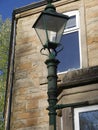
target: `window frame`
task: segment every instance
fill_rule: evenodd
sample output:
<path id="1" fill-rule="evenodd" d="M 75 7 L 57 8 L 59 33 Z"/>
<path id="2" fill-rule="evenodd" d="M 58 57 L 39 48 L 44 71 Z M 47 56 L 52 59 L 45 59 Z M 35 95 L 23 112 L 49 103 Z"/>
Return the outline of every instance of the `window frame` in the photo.
<path id="1" fill-rule="evenodd" d="M 86 106 L 77 108 L 74 108 L 74 130 L 80 130 L 79 119 L 79 113 L 84 112 L 91 111 L 98 110 L 98 105 L 94 105 L 90 106 Z"/>
<path id="2" fill-rule="evenodd" d="M 71 70 L 77 70 L 82 68 L 82 54 L 81 41 L 81 36 L 80 32 L 81 34 L 80 25 L 80 14 L 79 10 L 73 10 L 75 11 L 70 11 L 62 14 L 67 15 L 70 17 L 75 15 L 76 17 L 76 27 L 68 28 L 70 29 L 65 29 L 63 35 L 67 34 L 78 31 L 79 38 L 78 36 L 79 40 L 79 52 L 80 56 L 79 54 L 80 60 L 80 62 L 79 60 L 80 64 L 80 67 L 75 69 L 74 67 L 74 69 L 70 68 L 66 71 L 60 72 L 58 72 L 58 76 L 59 74 L 63 74 L 69 72 Z"/>
<path id="3" fill-rule="evenodd" d="M 62 14 L 67 15 L 70 17 L 75 15 L 76 17 L 76 27 L 73 27 L 69 29 L 65 29 L 64 31 L 64 35 L 65 34 L 76 31 L 80 29 L 80 24 L 79 15 L 79 11 L 77 10 L 73 11 L 67 12 Z"/>

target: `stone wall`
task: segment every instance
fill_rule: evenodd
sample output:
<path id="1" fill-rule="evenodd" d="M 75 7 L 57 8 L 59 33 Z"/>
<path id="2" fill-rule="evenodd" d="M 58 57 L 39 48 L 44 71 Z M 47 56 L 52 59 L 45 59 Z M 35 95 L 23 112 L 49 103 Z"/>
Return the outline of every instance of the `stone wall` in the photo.
<path id="1" fill-rule="evenodd" d="M 91 66 L 98 65 L 98 1 L 96 0 L 85 0 L 85 6 L 86 16 L 86 20 L 87 36 L 88 52 L 88 56 L 89 66 Z"/>
<path id="2" fill-rule="evenodd" d="M 22 18 L 21 18 L 17 20 L 16 33 L 16 37 L 15 56 L 15 64 L 14 68 L 15 70 L 13 91 L 12 102 L 11 124 L 11 130 L 47 130 L 48 122 L 48 111 L 46 110 L 47 106 L 47 95 L 46 90 L 47 92 L 47 87 L 45 86 L 41 86 L 40 84 L 41 82 L 47 74 L 46 73 L 46 67 L 44 64 L 44 59 L 42 59 L 42 57 L 39 50 L 40 50 L 40 43 L 37 38 L 37 37 L 32 28 L 32 26 L 36 17 L 35 15 L 34 15 L 26 17 Z"/>

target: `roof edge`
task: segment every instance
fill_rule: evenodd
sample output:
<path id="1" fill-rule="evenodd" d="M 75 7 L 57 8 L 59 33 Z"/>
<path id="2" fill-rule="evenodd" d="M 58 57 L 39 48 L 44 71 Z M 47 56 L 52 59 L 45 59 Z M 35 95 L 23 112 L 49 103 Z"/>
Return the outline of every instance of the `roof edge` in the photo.
<path id="1" fill-rule="evenodd" d="M 44 1 L 41 1 L 29 4 L 25 6 L 18 8 L 14 9 L 13 11 L 14 15 L 20 13 L 24 12 L 25 11 L 31 10 L 32 9 L 37 8 L 41 6 L 43 6 L 47 4 L 46 0 L 42 0 Z M 53 2 L 56 2 L 61 0 L 53 0 Z"/>

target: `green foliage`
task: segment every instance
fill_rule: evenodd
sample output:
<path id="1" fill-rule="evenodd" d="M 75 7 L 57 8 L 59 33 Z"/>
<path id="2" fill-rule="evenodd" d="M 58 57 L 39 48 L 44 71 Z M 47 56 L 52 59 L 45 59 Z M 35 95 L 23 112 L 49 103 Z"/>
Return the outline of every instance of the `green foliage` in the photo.
<path id="1" fill-rule="evenodd" d="M 1 15 L 0 17 L 0 130 L 4 130 L 4 124 L 3 117 L 4 105 L 4 101 L 6 86 L 7 69 L 8 61 L 8 52 L 9 48 L 10 34 L 11 23 L 9 19 L 7 19 L 4 21 L 3 22 Z"/>

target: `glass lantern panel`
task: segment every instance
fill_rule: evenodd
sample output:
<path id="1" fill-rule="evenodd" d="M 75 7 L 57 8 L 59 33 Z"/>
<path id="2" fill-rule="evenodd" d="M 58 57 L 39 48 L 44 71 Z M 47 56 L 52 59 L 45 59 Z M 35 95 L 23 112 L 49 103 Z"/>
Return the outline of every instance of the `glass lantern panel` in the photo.
<path id="1" fill-rule="evenodd" d="M 53 13 L 55 14 L 49 13 L 45 13 L 43 12 L 40 16 L 35 25 L 34 26 L 35 29 L 41 42 L 43 45 L 46 44 L 51 43 L 49 42 L 53 43 L 52 42 L 56 44 L 58 44 L 60 41 L 65 25 L 67 21 L 68 20 L 64 17 L 61 17 L 60 15 Z"/>
<path id="2" fill-rule="evenodd" d="M 46 44 L 47 39 L 46 32 L 45 30 L 36 28 L 37 29 L 35 29 L 40 40 L 42 44 L 42 45 Z"/>
<path id="3" fill-rule="evenodd" d="M 67 21 L 67 19 L 60 17 L 52 15 L 48 15 L 50 14 L 46 15 L 48 14 L 43 15 L 45 16 L 44 20 L 45 18 L 45 23 L 46 31 L 48 38 L 49 41 L 52 42 L 59 43 L 64 29 L 65 25 Z"/>
<path id="4" fill-rule="evenodd" d="M 35 27 L 34 27 L 39 38 L 42 44 L 46 44 L 47 38 L 46 31 L 46 27 L 45 27 L 43 14 L 41 14 L 36 24 L 35 23 Z"/>
<path id="5" fill-rule="evenodd" d="M 54 43 L 56 41 L 57 33 L 52 31 L 48 31 L 48 35 L 49 41 Z"/>

